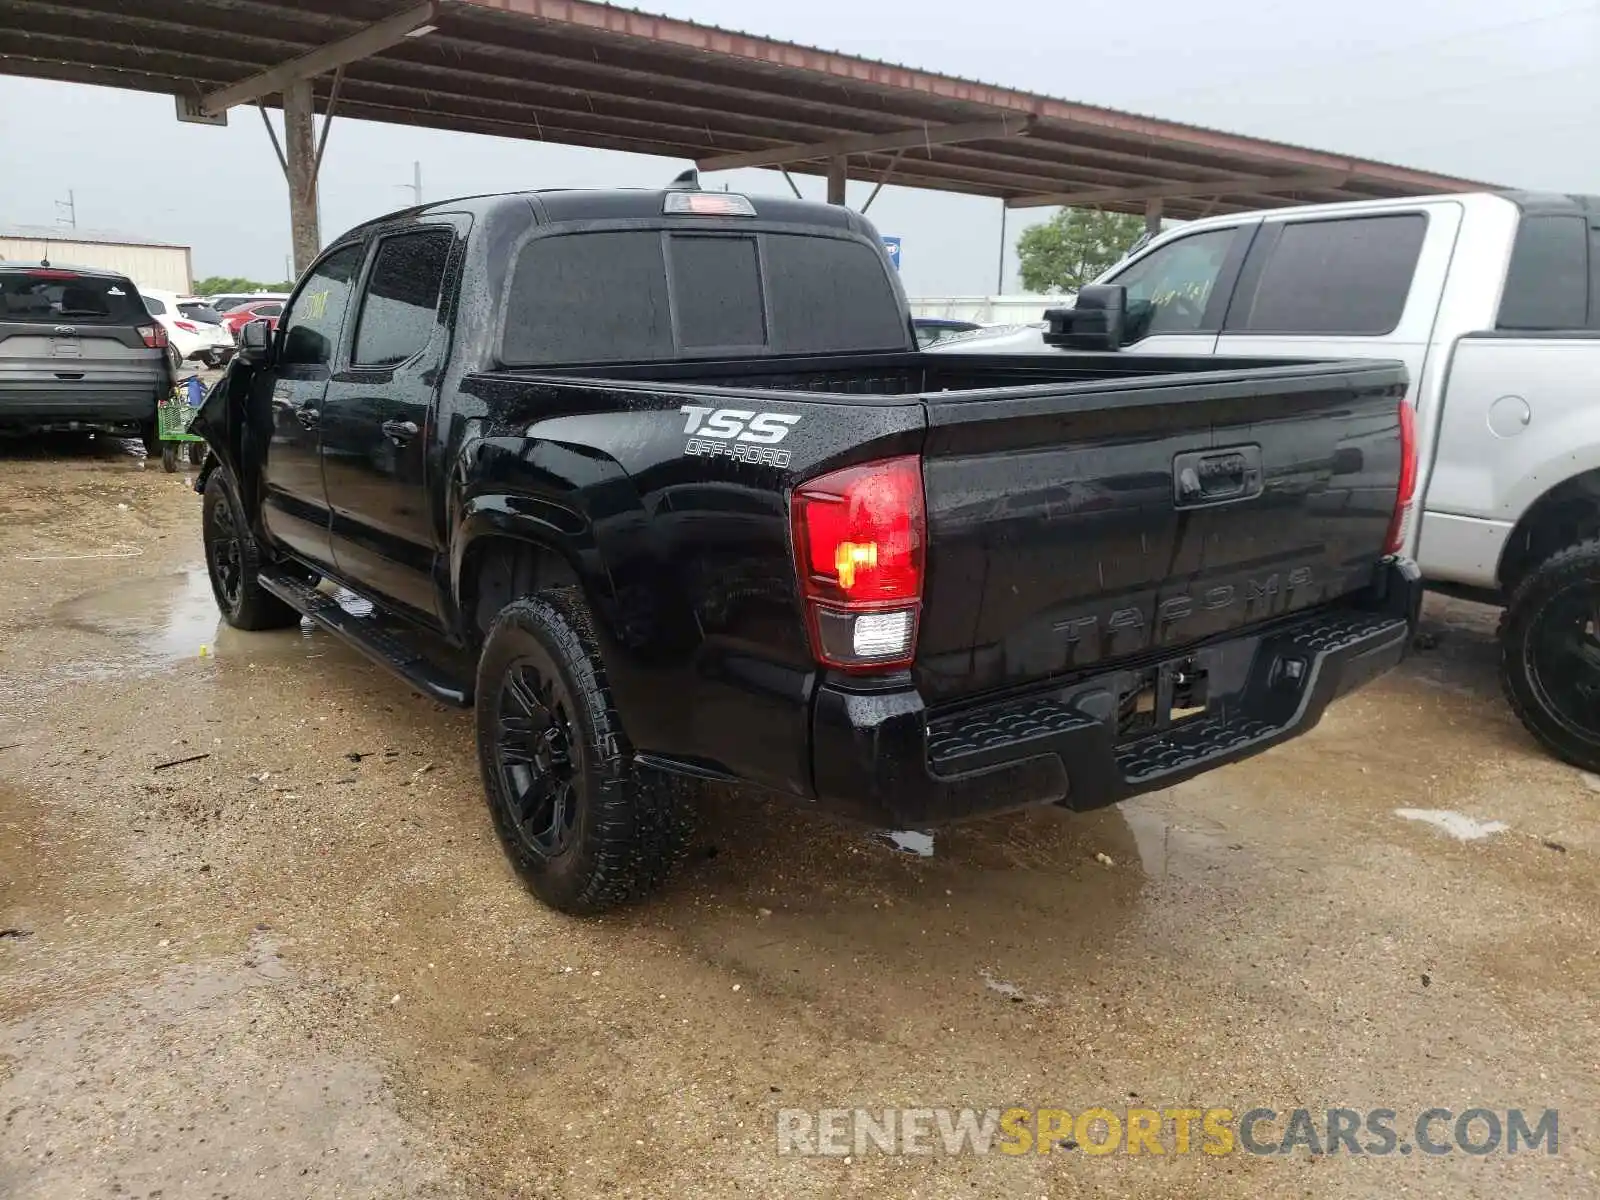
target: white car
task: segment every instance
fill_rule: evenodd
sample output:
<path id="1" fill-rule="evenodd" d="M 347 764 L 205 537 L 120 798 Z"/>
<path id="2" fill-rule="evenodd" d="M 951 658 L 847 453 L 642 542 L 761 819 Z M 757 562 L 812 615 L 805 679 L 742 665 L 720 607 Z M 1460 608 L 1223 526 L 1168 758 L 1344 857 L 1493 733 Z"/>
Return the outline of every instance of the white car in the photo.
<path id="1" fill-rule="evenodd" d="M 170 360 L 175 371 L 186 361 L 198 361 L 213 367 L 224 365 L 236 351 L 235 339 L 220 322 L 220 317 L 203 299 L 139 285 L 139 290 L 149 313 L 167 330 Z"/>

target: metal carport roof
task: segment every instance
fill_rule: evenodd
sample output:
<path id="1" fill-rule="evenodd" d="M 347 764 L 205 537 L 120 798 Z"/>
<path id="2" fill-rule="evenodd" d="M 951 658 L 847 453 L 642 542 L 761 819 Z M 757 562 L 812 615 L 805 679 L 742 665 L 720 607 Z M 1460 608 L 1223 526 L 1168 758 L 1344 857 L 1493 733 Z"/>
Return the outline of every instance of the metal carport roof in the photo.
<path id="1" fill-rule="evenodd" d="M 1483 188 L 1473 181 L 1146 117 L 581 0 L 447 0 L 404 7 L 404 0 L 0 0 L 0 72 L 184 95 L 218 107 L 255 100 L 273 104 L 294 80 L 310 78 L 310 105 L 351 117 L 692 159 L 704 169 L 765 165 L 830 176 L 830 196 L 842 198 L 844 177 L 1000 197 L 1013 207 L 1065 203 L 1184 217 L 1249 208 Z"/>

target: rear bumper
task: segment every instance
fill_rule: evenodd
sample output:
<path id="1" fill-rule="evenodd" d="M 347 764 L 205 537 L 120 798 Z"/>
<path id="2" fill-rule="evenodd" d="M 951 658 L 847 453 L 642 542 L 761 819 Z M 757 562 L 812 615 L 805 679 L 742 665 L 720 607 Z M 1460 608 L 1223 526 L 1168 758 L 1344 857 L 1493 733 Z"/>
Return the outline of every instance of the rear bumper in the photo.
<path id="1" fill-rule="evenodd" d="M 153 379 L 141 383 L 47 382 L 0 381 L 0 424 L 39 424 L 59 422 L 93 422 L 138 423 L 155 421 L 158 397 L 163 389 L 161 380 Z"/>
<path id="2" fill-rule="evenodd" d="M 813 760 L 818 807 L 883 826 L 925 827 L 1048 802 L 1086 811 L 1160 788 L 1268 748 L 1315 727 L 1328 703 L 1399 664 L 1409 645 L 1422 595 L 1420 572 L 1411 561 L 1384 565 L 1365 608 L 1321 610 L 1194 651 L 1189 656 L 1208 677 L 1210 702 L 1207 714 L 1132 740 L 1117 735 L 1118 697 L 1133 684 L 1136 671 L 1114 671 L 1062 686 L 930 715 L 913 686 L 867 691 L 832 682 L 819 687 L 813 711 Z"/>

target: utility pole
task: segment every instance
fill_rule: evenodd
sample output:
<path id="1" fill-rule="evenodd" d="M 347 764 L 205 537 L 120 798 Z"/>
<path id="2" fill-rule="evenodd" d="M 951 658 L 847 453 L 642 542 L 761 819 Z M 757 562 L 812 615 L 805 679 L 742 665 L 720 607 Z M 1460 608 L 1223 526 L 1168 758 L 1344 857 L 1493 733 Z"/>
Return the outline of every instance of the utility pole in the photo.
<path id="1" fill-rule="evenodd" d="M 64 201 L 59 200 L 55 201 L 57 212 L 56 223 L 69 226 L 76 229 L 77 225 L 75 203 L 75 194 L 74 190 L 69 190 L 68 198 Z"/>
<path id="2" fill-rule="evenodd" d="M 414 161 L 413 182 L 409 184 L 399 184 L 394 186 L 406 188 L 413 191 L 414 205 L 420 207 L 423 201 L 421 165 L 419 161 Z"/>
<path id="3" fill-rule="evenodd" d="M 1003 294 L 1005 278 L 1006 238 L 1008 206 L 1004 198 L 1002 198 L 1002 211 L 1000 227 L 999 250 L 997 273 L 996 295 Z"/>

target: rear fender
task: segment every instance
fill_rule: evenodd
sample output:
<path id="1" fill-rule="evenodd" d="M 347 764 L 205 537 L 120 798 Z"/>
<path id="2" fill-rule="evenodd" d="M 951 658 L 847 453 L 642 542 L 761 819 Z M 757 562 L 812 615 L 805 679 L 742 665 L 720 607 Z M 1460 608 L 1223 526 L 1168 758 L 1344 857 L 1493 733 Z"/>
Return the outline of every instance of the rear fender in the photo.
<path id="1" fill-rule="evenodd" d="M 582 588 L 592 612 L 609 608 L 613 597 L 610 580 L 586 516 L 580 509 L 541 499 L 499 494 L 476 496 L 461 508 L 451 541 L 450 596 L 452 623 L 464 644 L 471 644 L 475 638 L 474 581 L 470 575 L 480 566 L 487 543 L 517 543 L 560 560 Z"/>

